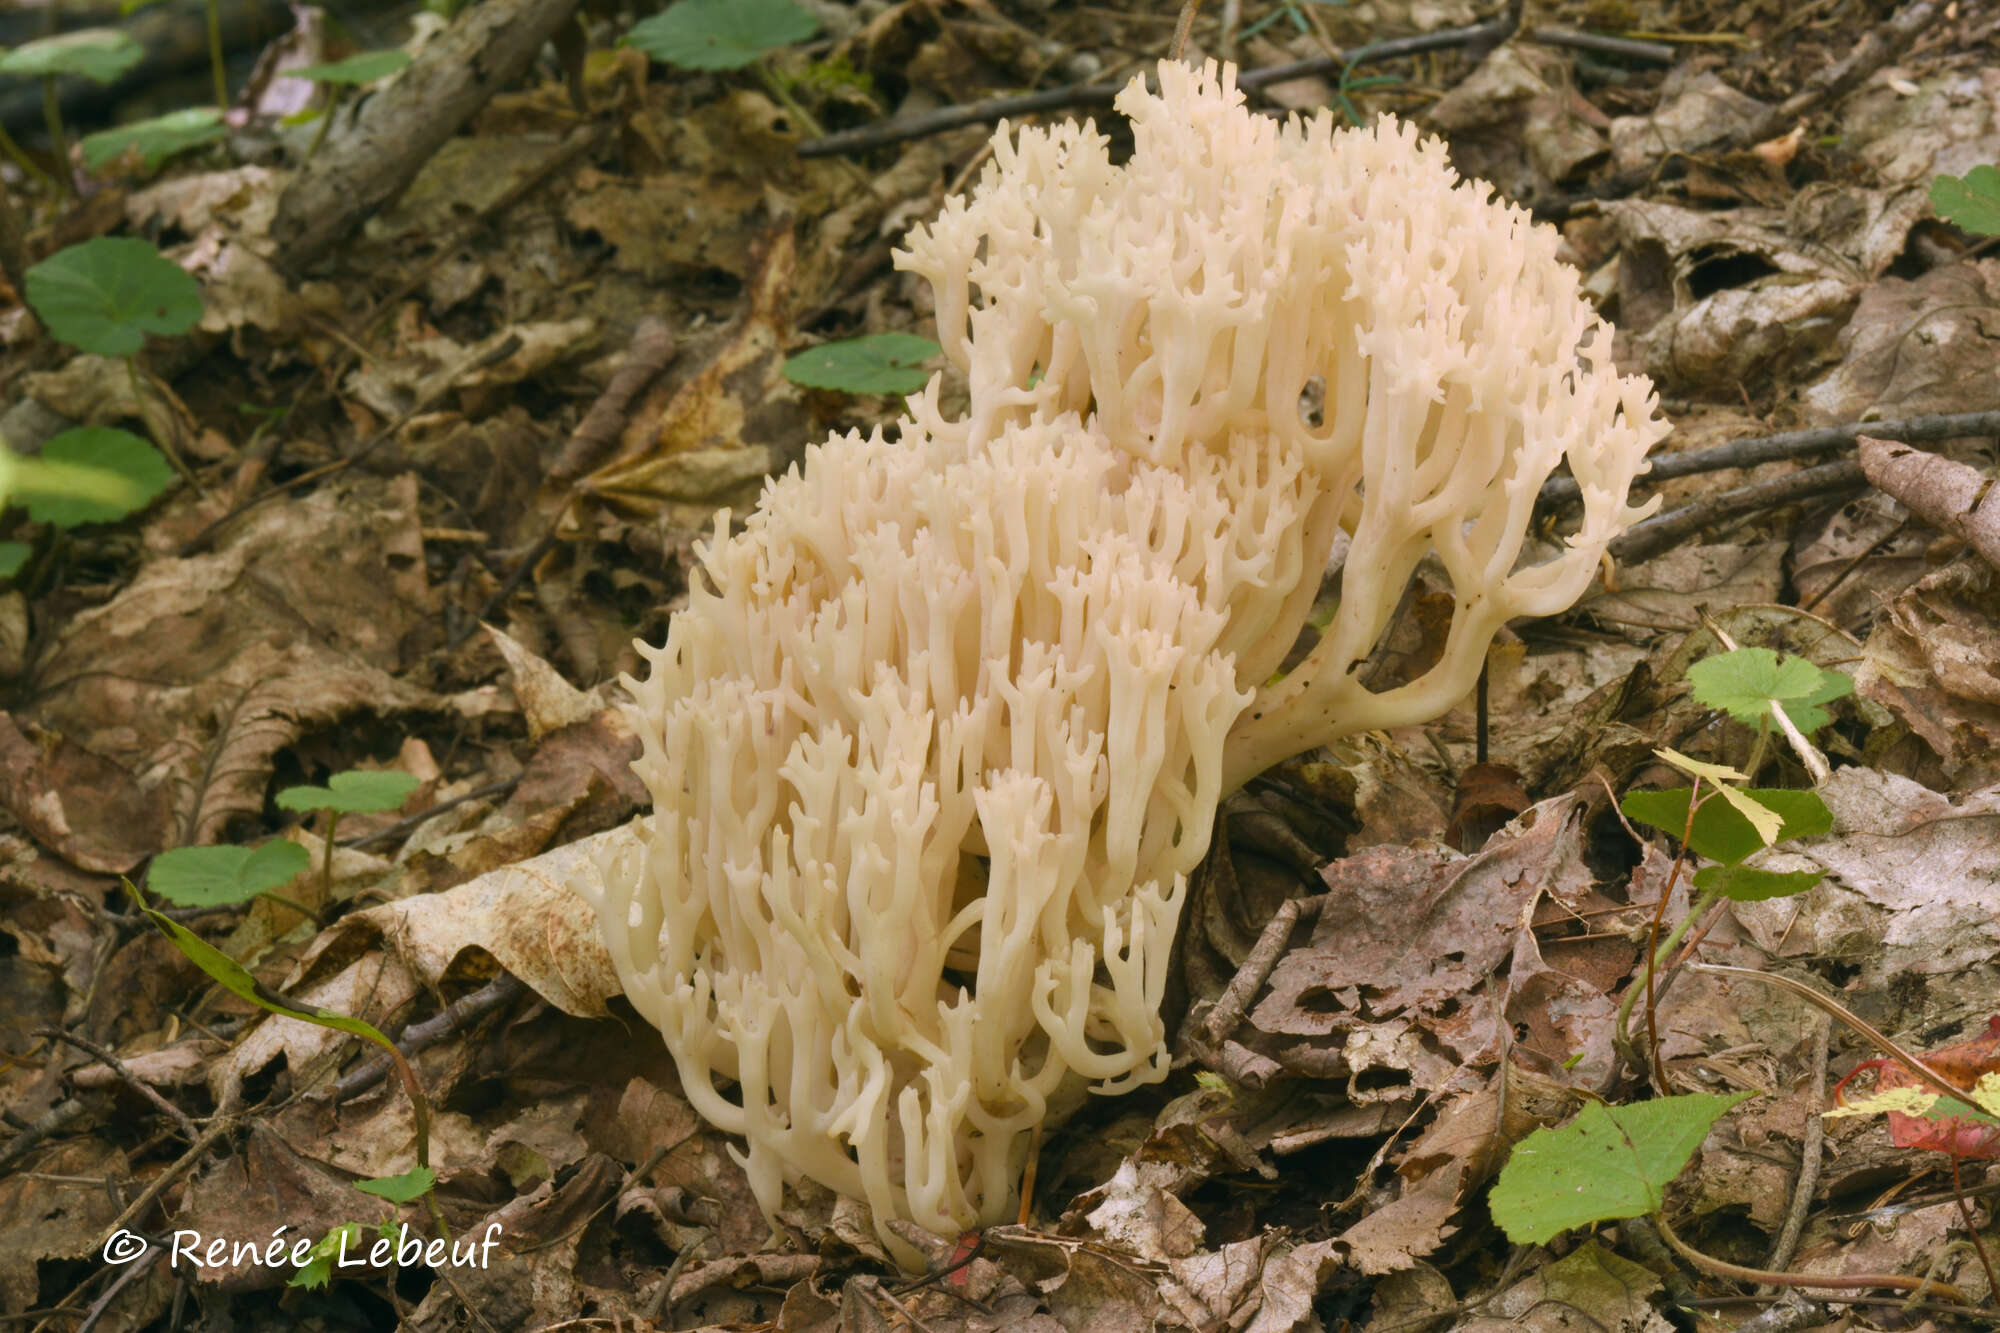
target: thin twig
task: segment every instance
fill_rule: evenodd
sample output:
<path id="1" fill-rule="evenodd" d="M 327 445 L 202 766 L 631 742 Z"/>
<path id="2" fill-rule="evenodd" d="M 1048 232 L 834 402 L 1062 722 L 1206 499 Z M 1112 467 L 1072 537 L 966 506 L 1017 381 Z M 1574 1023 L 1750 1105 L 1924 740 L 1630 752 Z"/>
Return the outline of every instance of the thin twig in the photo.
<path id="1" fill-rule="evenodd" d="M 1682 476 L 1714 471 L 1752 467 L 1769 462 L 1807 457 L 1853 447 L 1860 435 L 1909 443 L 1921 443 L 1954 438 L 2000 435 L 2000 410 L 1965 413 L 1928 415 L 1887 421 L 1858 422 L 1743 439 L 1708 448 L 1658 456 L 1637 480 L 1647 485 Z M 1538 506 L 1549 507 L 1574 502 L 1581 495 L 1577 481 L 1565 475 L 1545 482 L 1538 495 Z"/>
<path id="2" fill-rule="evenodd" d="M 1249 1002 L 1268 979 L 1287 946 L 1292 932 L 1299 923 L 1315 921 L 1326 904 L 1327 894 L 1312 897 L 1289 899 L 1279 906 L 1241 966 L 1205 1020 L 1204 1030 L 1211 1044 L 1218 1049 L 1243 1021 Z"/>
<path id="3" fill-rule="evenodd" d="M 1705 528 L 1730 519 L 1827 494 L 1863 488 L 1867 483 L 1858 460 L 1848 459 L 1805 469 L 1771 481 L 1754 483 L 1709 496 L 1639 523 L 1611 543 L 1610 554 L 1621 563 L 1640 563 L 1683 542 Z"/>
<path id="4" fill-rule="evenodd" d="M 0 1152 L 0 1168 L 4 1168 L 30 1151 L 49 1135 L 65 1127 L 83 1114 L 85 1107 L 81 1101 L 72 1097 L 65 1100 L 24 1128 Z"/>
<path id="5" fill-rule="evenodd" d="M 640 319 L 632 334 L 625 361 L 571 435 L 546 475 L 552 481 L 569 482 L 591 470 L 617 439 L 626 422 L 632 400 L 678 353 L 671 331 L 663 319 L 650 314 Z"/>
<path id="6" fill-rule="evenodd" d="M 1815 1192 L 1820 1171 L 1825 1129 L 1824 1117 L 1808 1113 L 1801 1145 L 1801 1162 L 1786 1220 L 1765 1264 L 1768 1269 L 1783 1271 L 1790 1267 Z M 1831 1017 L 1821 1012 L 1816 1018 L 1813 1041 L 1812 1069 L 1807 1086 L 1812 1090 L 1816 1101 L 1823 1095 L 1828 1065 Z"/>
<path id="7" fill-rule="evenodd" d="M 1107 84 L 1083 84 L 944 108 L 843 131 L 802 142 L 796 151 L 800 157 L 817 157 L 858 151 L 935 135 L 972 124 L 989 124 L 1054 110 L 1111 106 L 1121 88 Z M 1510 15 L 1475 25 L 1371 43 L 1349 54 L 1316 57 L 1239 73 L 1236 86 L 1246 91 L 1303 77 L 1351 70 L 1361 65 L 1443 49 L 1499 43 L 1515 32 L 1516 16 Z"/>
<path id="8" fill-rule="evenodd" d="M 467 1028 L 484 1016 L 502 1007 L 525 991 L 525 984 L 512 974 L 503 972 L 488 984 L 455 1000 L 431 1018 L 407 1026 L 395 1042 L 406 1057 L 412 1057 L 438 1042 Z M 387 1056 L 379 1056 L 350 1072 L 337 1081 L 332 1091 L 334 1102 L 345 1102 L 386 1079 L 392 1063 Z"/>
<path id="9" fill-rule="evenodd" d="M 189 1116 L 134 1073 L 116 1054 L 90 1040 L 55 1027 L 36 1029 L 34 1035 L 72 1045 L 106 1066 L 122 1083 L 153 1105 L 167 1117 L 190 1143 L 199 1137 L 200 1131 Z"/>
<path id="10" fill-rule="evenodd" d="M 348 848 L 362 847 L 375 842 L 395 839 L 426 822 L 457 807 L 472 801 L 510 792 L 521 780 L 519 775 L 477 787 L 455 797 L 403 818 L 383 829 L 338 841 L 337 846 Z"/>
<path id="11" fill-rule="evenodd" d="M 1535 28 L 1523 35 L 1529 40 L 1544 45 L 1557 46 L 1647 63 L 1670 65 L 1679 57 L 1676 48 L 1663 43 L 1609 36 L 1558 27 L 1543 26 Z"/>

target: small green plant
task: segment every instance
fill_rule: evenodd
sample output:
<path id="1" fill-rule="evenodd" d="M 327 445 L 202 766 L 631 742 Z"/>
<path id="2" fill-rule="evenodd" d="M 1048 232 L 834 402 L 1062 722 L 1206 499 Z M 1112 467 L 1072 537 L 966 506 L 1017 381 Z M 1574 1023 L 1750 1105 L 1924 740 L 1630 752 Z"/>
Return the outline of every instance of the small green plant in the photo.
<path id="1" fill-rule="evenodd" d="M 326 786 L 294 786 L 280 791 L 275 799 L 279 808 L 298 812 L 325 811 L 328 815 L 323 866 L 325 891 L 330 894 L 332 885 L 331 863 L 339 819 L 342 814 L 383 812 L 399 808 L 421 783 L 414 775 L 390 770 L 350 770 L 331 775 Z"/>
<path id="2" fill-rule="evenodd" d="M 757 63 L 774 50 L 810 39 L 818 29 L 817 19 L 791 0 L 681 0 L 666 10 L 633 26 L 623 41 L 653 58 L 683 69 L 707 71 L 734 70 Z"/>
<path id="3" fill-rule="evenodd" d="M 367 1021 L 315 1006 L 300 1004 L 270 990 L 243 966 L 177 922 L 148 905 L 128 880 L 125 886 L 144 915 L 193 963 L 230 993 L 267 1012 L 347 1033 L 379 1046 L 389 1058 L 411 1103 L 414 1126 L 416 1168 L 403 1175 L 363 1183 L 377 1187 L 366 1192 L 398 1202 L 424 1197 L 441 1235 L 450 1234 L 433 1192 L 435 1176 L 430 1167 L 429 1142 L 431 1107 L 413 1068 L 392 1040 Z"/>
<path id="4" fill-rule="evenodd" d="M 940 347 L 929 339 L 905 333 L 884 333 L 827 344 L 804 351 L 788 359 L 781 370 L 787 379 L 802 386 L 861 394 L 909 394 L 920 390 L 929 378 L 921 363 L 940 354 Z"/>
<path id="5" fill-rule="evenodd" d="M 192 276 L 145 241 L 134 238 L 100 237 L 65 249 L 29 269 L 24 280 L 26 301 L 53 337 L 86 353 L 124 361 L 136 407 L 145 401 L 136 359 L 148 335 L 179 336 L 197 325 L 204 311 L 200 287 Z M 185 477 L 193 474 L 170 450 L 167 456 Z M 110 453 L 120 448 L 100 438 L 91 447 Z"/>
<path id="6" fill-rule="evenodd" d="M 753 66 L 767 90 L 815 137 L 824 133 L 815 119 L 792 95 L 786 81 L 776 73 L 768 57 L 777 50 L 809 39 L 818 31 L 818 20 L 792 0 L 679 0 L 668 9 L 634 25 L 621 42 L 661 62 L 692 71 L 729 71 Z"/>
<path id="7" fill-rule="evenodd" d="M 1684 1168 L 1717 1119 L 1752 1094 L 1746 1092 L 1730 1095 L 1690 1094 L 1616 1107 L 1591 1103 L 1562 1128 L 1534 1130 L 1516 1146 L 1489 1195 L 1489 1207 L 1494 1220 L 1516 1244 L 1543 1244 L 1565 1230 L 1660 1212 L 1668 1187 Z"/>
<path id="8" fill-rule="evenodd" d="M 83 159 L 90 171 L 100 171 L 129 152 L 135 155 L 142 170 L 154 172 L 169 158 L 223 138 L 227 131 L 222 111 L 215 107 L 197 107 L 178 110 L 87 135 L 80 142 Z"/>
<path id="9" fill-rule="evenodd" d="M 274 892 L 310 866 L 310 854 L 303 846 L 283 839 L 274 839 L 255 848 L 227 845 L 176 848 L 157 855 L 148 872 L 147 887 L 161 898 L 182 907 L 226 907 L 263 895 L 316 921 L 317 913 Z"/>
<path id="10" fill-rule="evenodd" d="M 65 194 L 71 189 L 67 144 L 60 111 L 57 78 L 64 75 L 82 76 L 104 85 L 115 81 L 142 58 L 145 50 L 130 35 L 116 29 L 84 29 L 29 42 L 0 55 L 0 75 L 39 77 L 42 82 L 44 116 L 58 170 L 58 181 Z M 8 151 L 26 166 L 27 160 L 9 141 Z M 32 173 L 46 182 L 46 174 L 36 170 Z"/>
<path id="11" fill-rule="evenodd" d="M 151 446 L 125 432 L 100 428 L 79 428 L 51 438 L 38 458 L 16 454 L 0 439 L 0 508 L 18 500 L 36 517 L 61 527 L 117 519 L 151 501 L 171 477 Z M 0 542 L 0 580 L 17 576 L 34 551 L 27 542 Z M 130 445 L 151 453 L 150 461 Z M 107 441 L 105 436 L 117 436 L 123 439 Z"/>
<path id="12" fill-rule="evenodd" d="M 2000 235 L 2000 169 L 1988 164 L 1972 168 L 1963 177 L 1939 176 L 1932 181 L 1930 199 L 1939 217 L 1975 235 L 1988 236 Z"/>
<path id="13" fill-rule="evenodd" d="M 1833 817 L 1815 791 L 1750 788 L 1745 773 L 1660 748 L 1655 755 L 1693 780 L 1689 787 L 1629 793 L 1619 804 L 1628 819 L 1674 834 L 1680 844 L 1664 885 L 1641 978 L 1628 988 L 1615 1022 L 1615 1043 L 1629 1061 L 1639 1063 L 1629 1029 L 1636 1000 L 1645 997 L 1649 1056 L 1658 1065 L 1654 1004 L 1655 975 L 1694 923 L 1722 898 L 1747 901 L 1799 893 L 1820 880 L 1818 871 L 1775 872 L 1746 863 L 1774 844 L 1830 832 Z M 1490 1196 L 1492 1214 L 1513 1241 L 1536 1245 L 1569 1228 L 1660 1212 L 1666 1191 L 1718 1118 L 1748 1095 L 1666 1097 L 1622 1108 L 1592 1104 L 1561 1130 L 1538 1130 L 1519 1143 Z M 1851 691 L 1851 681 L 1802 659 L 1783 660 L 1767 649 L 1732 649 L 1695 665 L 1687 674 L 1696 700 L 1758 730 L 1760 752 L 1774 728 L 1809 751 L 1805 735 L 1830 721 L 1824 706 Z M 1696 902 L 1664 940 L 1660 933 L 1665 907 L 1683 870 L 1694 856 L 1714 862 L 1693 872 Z"/>
<path id="14" fill-rule="evenodd" d="M 135 238 L 101 237 L 65 249 L 29 269 L 25 276 L 26 300 L 53 336 L 83 352 L 127 360 L 142 349 L 147 335 L 177 336 L 195 326 L 203 312 L 201 291 L 194 278 L 148 243 Z"/>
<path id="15" fill-rule="evenodd" d="M 325 138 L 338 107 L 352 89 L 376 83 L 408 67 L 412 58 L 407 52 L 396 47 L 360 53 L 338 61 L 310 65 L 287 71 L 287 77 L 310 80 L 328 89 L 328 98 L 318 113 L 318 126 L 304 156 L 309 160 L 316 152 Z"/>

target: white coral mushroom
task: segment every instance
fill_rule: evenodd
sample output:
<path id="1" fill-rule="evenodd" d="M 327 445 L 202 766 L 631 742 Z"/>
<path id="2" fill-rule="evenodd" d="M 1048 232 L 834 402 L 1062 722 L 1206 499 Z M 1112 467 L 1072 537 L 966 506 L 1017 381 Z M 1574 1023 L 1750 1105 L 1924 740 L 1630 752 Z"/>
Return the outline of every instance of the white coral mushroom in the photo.
<path id="1" fill-rule="evenodd" d="M 1348 732 L 1436 716 L 1469 690 L 1492 632 L 1511 615 L 1557 612 L 1584 591 L 1608 541 L 1642 514 L 1624 502 L 1647 449 L 1663 434 L 1645 381 L 1610 368 L 1610 330 L 1582 300 L 1549 232 L 1452 175 L 1441 147 L 1386 119 L 1372 131 L 1335 131 L 1329 116 L 1281 127 L 1245 110 L 1230 71 L 1162 64 L 1157 97 L 1136 80 L 1119 96 L 1138 148 L 1120 168 L 1089 124 L 995 136 L 995 160 L 969 200 L 954 198 L 898 259 L 934 286 L 941 341 L 971 384 L 970 411 L 947 418 L 934 378 L 895 441 L 836 436 L 771 485 L 744 529 L 701 550 L 708 582 L 677 617 L 634 706 L 653 800 L 643 858 L 607 868 L 599 915 L 628 997 L 664 1033 L 691 1101 L 714 1124 L 747 1140 L 746 1169 L 767 1211 L 798 1175 L 870 1203 L 886 1243 L 915 1258 L 884 1224 L 899 1217 L 944 1235 L 1007 1216 L 1030 1132 L 1065 1088 L 1085 1079 L 1107 1092 L 1165 1075 L 1160 998 L 1187 875 L 1206 850 L 1219 797 L 1269 763 Z M 1458 605 L 1442 660 L 1413 683 L 1373 695 L 1357 679 L 1417 562 L 1433 552 L 1453 582 Z M 1583 486 L 1584 523 L 1553 559 L 1520 565 L 1535 490 L 1565 458 Z M 1296 637 L 1340 531 L 1350 535 L 1337 617 L 1303 667 L 1260 691 Z M 1324 425 L 1302 419 L 1299 399 L 1315 379 L 1325 388 Z"/>

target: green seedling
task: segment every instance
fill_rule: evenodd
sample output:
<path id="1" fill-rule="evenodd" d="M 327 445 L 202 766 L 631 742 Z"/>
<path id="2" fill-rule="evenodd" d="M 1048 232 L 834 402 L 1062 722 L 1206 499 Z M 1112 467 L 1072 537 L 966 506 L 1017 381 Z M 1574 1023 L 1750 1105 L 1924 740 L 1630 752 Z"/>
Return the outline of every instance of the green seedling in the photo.
<path id="1" fill-rule="evenodd" d="M 309 161 L 322 143 L 340 104 L 352 89 L 376 83 L 408 67 L 412 58 L 405 50 L 391 48 L 358 54 L 339 61 L 311 65 L 288 71 L 287 77 L 310 80 L 328 89 L 327 103 L 320 109 L 317 129 L 304 157 Z"/>
<path id="2" fill-rule="evenodd" d="M 683 70 L 726 71 L 753 66 L 769 92 L 814 136 L 824 134 L 814 117 L 799 105 L 767 59 L 773 52 L 809 39 L 818 31 L 818 20 L 792 0 L 680 0 L 663 12 L 633 25 L 621 43 Z"/>
<path id="3" fill-rule="evenodd" d="M 297 1003 L 269 989 L 244 967 L 171 918 L 147 905 L 128 880 L 126 886 L 143 914 L 192 962 L 223 988 L 247 1002 L 270 1013 L 351 1034 L 379 1047 L 387 1054 L 412 1105 L 417 1171 L 391 1181 L 424 1179 L 427 1189 L 417 1192 L 425 1197 L 440 1234 L 450 1234 L 434 1195 L 427 1192 L 435 1177 L 430 1172 L 429 1138 L 432 1109 L 413 1068 L 392 1040 L 367 1021 L 315 1006 Z M 394 1187 L 399 1193 L 403 1187 L 399 1182 Z"/>
<path id="4" fill-rule="evenodd" d="M 73 188 L 68 167 L 68 150 L 60 109 L 57 78 L 65 75 L 80 76 L 104 85 L 115 81 L 144 56 L 144 50 L 129 34 L 113 29 L 84 29 L 26 43 L 0 55 L 0 74 L 40 78 L 42 85 L 44 114 L 61 188 L 66 194 Z M 7 151 L 26 166 L 25 155 L 8 140 Z M 46 183 L 48 176 L 36 169 L 33 173 Z"/>
<path id="5" fill-rule="evenodd" d="M 929 339 L 905 333 L 886 333 L 822 345 L 791 357 L 781 369 L 786 378 L 802 386 L 860 394 L 909 394 L 920 390 L 929 378 L 921 363 L 940 354 L 941 348 Z"/>
<path id="6" fill-rule="evenodd" d="M 136 359 L 148 335 L 177 336 L 195 327 L 204 312 L 200 287 L 193 277 L 148 243 L 135 238 L 101 237 L 64 249 L 27 271 L 24 282 L 26 300 L 53 337 L 83 352 L 124 361 L 136 405 L 145 402 Z M 190 470 L 168 449 L 167 457 L 183 475 L 193 481 Z M 100 442 L 93 448 L 112 448 Z"/>
<path id="7" fill-rule="evenodd" d="M 294 786 L 277 793 L 276 804 L 282 809 L 300 812 L 325 811 L 328 815 L 323 870 L 325 892 L 330 896 L 332 888 L 331 861 L 341 814 L 382 812 L 398 809 L 420 784 L 415 776 L 397 771 L 353 770 L 332 774 L 326 786 Z"/>

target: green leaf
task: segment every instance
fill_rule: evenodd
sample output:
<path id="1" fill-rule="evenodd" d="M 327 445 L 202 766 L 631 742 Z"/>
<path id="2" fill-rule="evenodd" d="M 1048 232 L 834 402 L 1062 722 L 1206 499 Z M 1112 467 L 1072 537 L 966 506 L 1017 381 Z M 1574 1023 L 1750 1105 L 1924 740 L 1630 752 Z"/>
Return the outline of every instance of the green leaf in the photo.
<path id="1" fill-rule="evenodd" d="M 413 1201 L 431 1190 L 436 1182 L 436 1174 L 431 1168 L 419 1166 L 397 1176 L 355 1181 L 355 1187 L 363 1192 L 400 1204 Z"/>
<path id="2" fill-rule="evenodd" d="M 320 1008 L 296 1004 L 268 989 L 246 969 L 183 926 L 141 902 L 140 909 L 192 961 L 212 979 L 238 997 L 269 1012 L 345 1032 L 368 1040 L 394 1053 L 394 1044 L 369 1022 Z"/>
<path id="3" fill-rule="evenodd" d="M 2000 235 L 2000 170 L 1989 164 L 1972 168 L 1964 177 L 1938 176 L 1932 181 L 1930 199 L 1939 217 L 1977 235 Z"/>
<path id="4" fill-rule="evenodd" d="M 304 847 L 283 839 L 273 839 L 256 848 L 228 845 L 176 848 L 155 857 L 148 876 L 148 887 L 156 894 L 177 905 L 190 907 L 218 907 L 244 902 L 264 892 L 281 887 L 310 865 L 310 855 Z"/>
<path id="5" fill-rule="evenodd" d="M 1811 734 L 1831 720 L 1823 705 L 1851 693 L 1854 684 L 1845 674 L 1823 670 L 1803 657 L 1782 658 L 1766 648 L 1741 648 L 1695 663 L 1686 673 L 1696 700 L 1708 707 L 1723 710 L 1745 725 L 1758 726 L 1770 719 L 1772 702 L 1782 706 L 1788 718 L 1802 733 Z"/>
<path id="6" fill-rule="evenodd" d="M 730 70 L 751 64 L 769 51 L 809 39 L 818 29 L 817 19 L 791 0 L 681 0 L 665 11 L 634 25 L 622 41 L 652 58 L 688 70 Z"/>
<path id="7" fill-rule="evenodd" d="M 25 506 L 32 518 L 62 527 L 117 520 L 151 502 L 174 480 L 174 473 L 158 450 L 146 440 L 121 429 L 106 427 L 75 427 L 53 437 L 44 446 L 37 465 L 18 471 L 15 488 L 25 495 Z"/>
<path id="8" fill-rule="evenodd" d="M 74 31 L 28 42 L 0 56 L 0 75 L 35 77 L 55 75 L 74 75 L 89 78 L 101 84 L 113 82 L 145 56 L 144 48 L 131 36 L 117 29 L 92 28 Z"/>
<path id="9" fill-rule="evenodd" d="M 333 811 L 339 813 L 377 812 L 397 809 L 421 783 L 411 774 L 392 771 L 356 770 L 333 774 L 326 787 L 300 786 L 287 788 L 277 794 L 276 803 L 280 808 L 295 811 Z"/>
<path id="10" fill-rule="evenodd" d="M 25 275 L 26 299 L 53 336 L 85 352 L 110 357 L 128 357 L 140 350 L 146 334 L 179 335 L 196 325 L 203 311 L 200 288 L 193 277 L 142 239 L 101 237 L 63 250 L 30 269 Z"/>
<path id="11" fill-rule="evenodd" d="M 355 54 L 342 60 L 282 71 L 285 77 L 305 79 L 328 84 L 363 85 L 375 82 L 408 67 L 412 61 L 409 53 L 398 47 Z"/>
<path id="12" fill-rule="evenodd" d="M 213 107 L 199 107 L 180 110 L 87 135 L 80 141 L 85 165 L 95 172 L 123 156 L 129 150 L 136 152 L 145 170 L 152 171 L 167 159 L 192 148 L 223 138 L 227 131 L 220 111 Z"/>
<path id="13" fill-rule="evenodd" d="M 926 338 L 904 333 L 886 333 L 822 345 L 791 357 L 781 369 L 786 378 L 803 386 L 862 394 L 909 394 L 921 389 L 929 378 L 920 363 L 941 353 L 938 345 Z"/>
<path id="14" fill-rule="evenodd" d="M 359 1254 L 366 1234 L 363 1224 L 352 1222 L 335 1228 L 314 1245 L 308 1262 L 297 1269 L 286 1285 L 306 1289 L 317 1289 L 325 1286 L 330 1280 L 335 1262 L 344 1249 Z"/>
<path id="15" fill-rule="evenodd" d="M 1766 845 L 1748 819 L 1726 801 L 1710 799 L 1698 808 L 1688 844 L 1700 856 L 1728 864 L 1739 862 Z M 1785 789 L 1751 789 L 1740 793 L 1779 817 L 1778 841 L 1819 835 L 1832 831 L 1832 815 L 1816 792 Z M 1619 806 L 1627 817 L 1680 838 L 1686 825 L 1691 788 L 1629 792 Z"/>
<path id="16" fill-rule="evenodd" d="M 1562 1129 L 1537 1129 L 1517 1145 L 1489 1196 L 1491 1215 L 1515 1244 L 1541 1244 L 1567 1229 L 1655 1212 L 1663 1205 L 1666 1187 L 1681 1172 L 1716 1120 L 1751 1093 L 1725 1095 L 1691 1094 L 1614 1108 L 1592 1103 Z"/>
<path id="17" fill-rule="evenodd" d="M 1791 896 L 1811 888 L 1824 877 L 1821 871 L 1774 872 L 1734 863 L 1701 868 L 1693 876 L 1696 887 L 1705 891 L 1713 889 L 1733 901 L 1750 902 Z"/>
<path id="18" fill-rule="evenodd" d="M 7 541 L 0 543 L 0 579 L 10 579 L 17 575 L 32 552 L 32 547 L 27 543 Z"/>

